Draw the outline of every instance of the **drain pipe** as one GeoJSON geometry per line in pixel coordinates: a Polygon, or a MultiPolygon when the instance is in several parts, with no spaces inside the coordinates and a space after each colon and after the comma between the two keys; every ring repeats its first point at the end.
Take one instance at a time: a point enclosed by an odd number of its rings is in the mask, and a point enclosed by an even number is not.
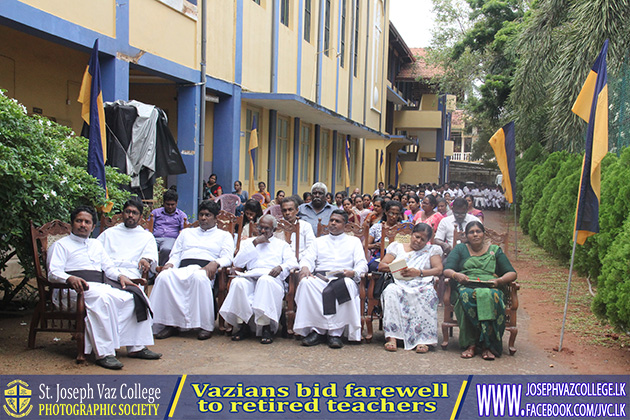
{"type": "Polygon", "coordinates": [[[198,172],[199,176],[198,183],[199,190],[198,195],[198,201],[202,202],[204,193],[203,186],[204,181],[205,151],[205,142],[206,98],[206,47],[207,41],[206,0],[202,0],[201,3],[202,10],[201,11],[201,60],[200,64],[201,80],[200,116],[199,119],[199,129],[198,166],[199,164],[198,172]]]}

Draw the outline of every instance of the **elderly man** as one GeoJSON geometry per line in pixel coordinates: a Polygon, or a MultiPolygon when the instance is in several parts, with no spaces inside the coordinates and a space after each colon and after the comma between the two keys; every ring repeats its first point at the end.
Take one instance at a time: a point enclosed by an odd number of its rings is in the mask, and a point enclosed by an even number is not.
{"type": "Polygon", "coordinates": [[[131,279],[141,279],[143,284],[142,273],[146,274],[153,268],[154,272],[158,259],[158,250],[155,239],[152,234],[138,225],[143,213],[143,202],[136,197],[131,197],[123,206],[123,224],[119,224],[106,230],[99,235],[98,240],[102,243],[103,247],[116,266],[123,274],[131,279]]]}
{"type": "Polygon", "coordinates": [[[184,223],[186,219],[186,214],[177,208],[178,200],[178,195],[176,191],[169,189],[163,193],[163,207],[152,210],[153,224],[153,234],[159,250],[159,265],[162,266],[166,263],[176,239],[181,231],[184,227],[184,223]]]}
{"type": "Polygon", "coordinates": [[[294,328],[294,332],[305,337],[301,343],[306,346],[312,346],[324,341],[328,334],[328,347],[340,349],[343,345],[341,337],[347,327],[349,341],[361,341],[361,309],[358,286],[361,277],[368,269],[362,244],[358,238],[346,235],[344,231],[349,216],[342,210],[334,210],[329,219],[329,234],[318,238],[301,261],[300,281],[296,293],[297,310],[294,328]]]}
{"type": "Polygon", "coordinates": [[[216,272],[219,268],[231,265],[234,252],[234,241],[230,233],[216,228],[216,217],[221,209],[219,203],[205,200],[198,205],[198,215],[199,227],[185,229],[181,232],[174,245],[168,262],[156,279],[151,295],[151,303],[155,309],[154,330],[158,339],[164,339],[179,333],[179,328],[190,329],[200,329],[197,338],[201,340],[209,339],[214,329],[214,307],[213,286],[216,272]]]}
{"type": "Polygon", "coordinates": [[[70,285],[76,293],[83,293],[86,311],[85,326],[86,330],[85,353],[88,354],[94,351],[97,364],[107,369],[121,369],[124,365],[116,359],[116,350],[122,346],[127,346],[128,357],[146,359],[159,359],[162,355],[151,351],[146,346],[154,344],[151,329],[152,323],[146,303],[146,297],[131,280],[116,267],[98,240],[89,238],[96,224],[97,216],[93,207],[79,206],[71,214],[71,234],[59,240],[53,244],[49,253],[49,281],[54,282],[64,282],[70,285]],[[112,285],[104,283],[105,276],[112,285]]]}
{"type": "MultiPolygon", "coordinates": [[[[301,260],[307,249],[311,247],[315,240],[315,236],[309,223],[297,218],[299,205],[296,196],[292,196],[283,199],[281,203],[281,208],[283,219],[292,224],[299,223],[299,260],[301,260]]],[[[295,234],[292,233],[290,246],[294,253],[294,255],[297,243],[295,239],[295,234]]],[[[281,231],[276,231],[274,235],[276,238],[284,240],[286,235],[281,231]]]]}
{"type": "Polygon", "coordinates": [[[317,181],[311,188],[312,200],[310,203],[305,203],[299,206],[299,217],[311,225],[314,235],[317,235],[317,226],[320,219],[322,224],[328,224],[330,215],[334,209],[334,207],[326,201],[327,188],[325,184],[317,181]]]}
{"type": "Polygon", "coordinates": [[[455,242],[465,240],[464,230],[467,224],[472,221],[481,221],[476,217],[467,213],[468,209],[468,205],[465,199],[461,197],[454,199],[452,209],[453,215],[443,218],[438,225],[434,239],[434,244],[441,246],[445,254],[449,254],[455,242]]]}
{"type": "Polygon", "coordinates": [[[237,273],[237,277],[232,280],[228,294],[219,312],[228,323],[239,327],[238,331],[232,336],[232,341],[241,341],[250,334],[249,324],[253,321],[256,327],[256,334],[261,336],[261,344],[270,344],[273,340],[272,335],[277,331],[282,309],[282,302],[285,291],[284,282],[288,275],[290,270],[298,267],[295,253],[285,241],[274,237],[273,232],[277,225],[276,219],[270,215],[265,215],[259,220],[258,225],[259,236],[245,240],[234,260],[234,266],[238,269],[247,269],[244,273],[237,273]]]}

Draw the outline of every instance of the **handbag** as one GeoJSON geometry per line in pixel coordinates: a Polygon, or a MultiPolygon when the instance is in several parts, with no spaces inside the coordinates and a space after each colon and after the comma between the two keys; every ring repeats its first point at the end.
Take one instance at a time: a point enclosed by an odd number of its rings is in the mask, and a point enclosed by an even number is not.
{"type": "Polygon", "coordinates": [[[382,293],[386,287],[390,284],[394,282],[393,276],[390,272],[386,272],[381,274],[375,281],[373,295],[375,299],[380,299],[382,293]]]}

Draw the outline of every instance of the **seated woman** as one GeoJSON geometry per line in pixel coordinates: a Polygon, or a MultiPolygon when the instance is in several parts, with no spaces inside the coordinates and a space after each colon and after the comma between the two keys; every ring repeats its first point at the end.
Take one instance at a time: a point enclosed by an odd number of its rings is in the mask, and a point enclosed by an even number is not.
{"type": "Polygon", "coordinates": [[[243,222],[243,226],[241,236],[241,240],[254,236],[253,228],[260,218],[262,216],[263,212],[261,204],[255,199],[250,199],[245,203],[243,213],[244,213],[243,222]]]}
{"type": "Polygon", "coordinates": [[[375,197],[373,201],[373,209],[371,213],[366,217],[366,222],[371,226],[375,224],[375,223],[379,223],[383,216],[383,205],[384,205],[382,197],[375,197]]]}
{"type": "Polygon", "coordinates": [[[452,211],[450,207],[444,198],[438,198],[437,201],[437,208],[438,212],[442,215],[442,218],[452,215],[452,211]]]}
{"type": "Polygon", "coordinates": [[[276,197],[269,203],[269,207],[276,205],[280,205],[280,204],[285,197],[285,192],[282,190],[278,190],[276,194],[276,197]]]}
{"type": "Polygon", "coordinates": [[[353,223],[360,224],[360,216],[357,211],[353,208],[352,199],[348,197],[347,197],[342,200],[343,209],[348,215],[348,223],[353,223]]]}
{"type": "Polygon", "coordinates": [[[383,217],[380,223],[376,223],[369,229],[368,248],[371,252],[372,256],[368,264],[368,268],[371,273],[378,270],[378,264],[377,260],[381,258],[380,244],[382,233],[382,229],[384,224],[390,227],[395,225],[401,221],[403,214],[403,209],[402,204],[398,201],[391,200],[386,203],[383,217]]]}
{"type": "Polygon", "coordinates": [[[220,196],[222,193],[222,188],[217,182],[217,174],[211,174],[206,185],[206,188],[204,192],[204,199],[213,199],[220,196]]]}
{"type": "Polygon", "coordinates": [[[420,209],[421,199],[415,194],[410,194],[408,200],[408,209],[404,213],[405,219],[410,222],[414,221],[416,217],[420,217],[421,207],[420,209]]]}
{"type": "Polygon", "coordinates": [[[437,318],[438,298],[433,283],[433,276],[439,276],[442,272],[441,247],[428,243],[433,234],[432,228],[426,223],[418,223],[413,229],[410,243],[405,244],[394,242],[388,246],[387,250],[378,267],[379,272],[390,272],[389,264],[395,260],[402,259],[406,260],[407,268],[401,271],[402,275],[410,280],[400,280],[394,279],[394,283],[387,286],[382,293],[381,300],[383,307],[383,327],[386,339],[385,349],[389,351],[397,351],[397,339],[403,340],[405,350],[415,349],[416,353],[425,353],[429,350],[429,346],[435,346],[438,340],[437,329],[437,318]]]}
{"type": "Polygon", "coordinates": [[[484,220],[484,216],[482,211],[474,207],[474,198],[472,194],[466,194],[465,198],[468,204],[468,209],[467,213],[477,217],[483,224],[484,220]]]}
{"type": "Polygon", "coordinates": [[[517,275],[507,257],[498,245],[490,245],[485,242],[485,228],[480,222],[474,221],[467,224],[465,231],[468,243],[462,243],[455,246],[447,258],[443,274],[456,282],[457,299],[454,309],[459,326],[459,345],[466,350],[460,356],[464,358],[472,358],[479,350],[484,360],[492,360],[502,354],[502,338],[505,328],[505,314],[504,291],[500,288],[516,280],[517,275]]]}
{"type": "Polygon", "coordinates": [[[435,210],[438,204],[436,197],[432,195],[428,195],[423,198],[421,206],[422,207],[422,211],[418,213],[419,217],[418,216],[414,219],[414,223],[421,223],[419,222],[429,224],[435,233],[440,222],[444,216],[439,212],[435,210]]]}

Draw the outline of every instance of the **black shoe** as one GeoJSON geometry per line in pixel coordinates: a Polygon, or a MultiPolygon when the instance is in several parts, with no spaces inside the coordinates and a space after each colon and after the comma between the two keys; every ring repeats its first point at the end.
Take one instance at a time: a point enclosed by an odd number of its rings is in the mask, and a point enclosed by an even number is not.
{"type": "Polygon", "coordinates": [[[250,336],[251,332],[248,324],[245,323],[241,323],[238,331],[232,335],[231,340],[234,341],[240,341],[250,336]]]}
{"type": "Polygon", "coordinates": [[[262,327],[261,338],[261,344],[270,344],[273,342],[273,338],[271,332],[270,325],[266,325],[262,327]]]}
{"type": "Polygon", "coordinates": [[[325,336],[319,334],[315,331],[313,331],[307,335],[302,341],[302,345],[305,346],[314,346],[319,344],[325,341],[325,336]]]}
{"type": "Polygon", "coordinates": [[[166,327],[159,332],[159,333],[155,334],[155,338],[158,339],[165,339],[172,336],[180,334],[179,333],[179,329],[176,327],[170,326],[166,326],[166,327]]]}
{"type": "Polygon", "coordinates": [[[153,352],[146,347],[141,350],[136,352],[128,353],[128,357],[132,358],[136,358],[148,360],[156,360],[161,358],[163,354],[154,352],[153,352]]]}
{"type": "Polygon", "coordinates": [[[199,340],[206,340],[212,337],[212,332],[207,330],[201,329],[200,330],[197,336],[198,341],[199,340]]]}
{"type": "Polygon", "coordinates": [[[328,336],[328,347],[336,349],[341,348],[343,347],[343,343],[340,337],[332,336],[328,336]]]}
{"type": "Polygon", "coordinates": [[[105,357],[101,359],[96,360],[96,364],[107,369],[118,370],[122,369],[124,365],[113,356],[110,355],[105,357]]]}

